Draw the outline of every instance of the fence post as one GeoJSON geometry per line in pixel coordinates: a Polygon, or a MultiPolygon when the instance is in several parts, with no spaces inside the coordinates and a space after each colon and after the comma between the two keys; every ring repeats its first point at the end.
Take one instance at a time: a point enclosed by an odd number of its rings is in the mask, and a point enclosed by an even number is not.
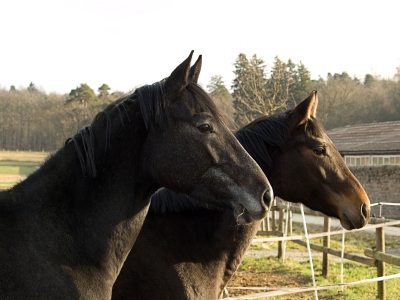
{"type": "MultiPolygon", "coordinates": [[[[279,208],[279,218],[278,231],[282,233],[283,235],[284,231],[284,211],[286,211],[282,208],[279,208]]],[[[285,258],[284,247],[284,241],[278,241],[278,258],[282,258],[283,259],[285,258]]]]}
{"type": "Polygon", "coordinates": [[[292,235],[293,231],[292,226],[293,217],[291,208],[290,210],[289,208],[289,213],[288,228],[288,234],[291,235],[292,235]]]}
{"type": "Polygon", "coordinates": [[[265,217],[262,221],[261,225],[261,229],[259,230],[264,231],[270,231],[270,222],[269,217],[270,219],[269,214],[270,214],[269,211],[267,217],[265,217]]]}
{"type": "MultiPolygon", "coordinates": [[[[376,250],[385,253],[385,240],[384,227],[380,227],[382,228],[376,228],[376,250]]],[[[382,280],[377,282],[378,294],[378,298],[383,300],[386,299],[386,286],[385,281],[382,280]]],[[[377,275],[378,277],[385,276],[385,262],[377,260],[377,275]]]]}
{"type": "Polygon", "coordinates": [[[276,229],[276,199],[274,198],[272,205],[271,212],[272,210],[272,224],[271,229],[272,231],[276,231],[277,227],[276,229]]]}
{"type": "MultiPolygon", "coordinates": [[[[329,258],[328,253],[324,252],[323,252],[322,271],[322,275],[325,277],[329,276],[329,258]]],[[[324,219],[324,232],[330,232],[331,219],[329,217],[325,216],[324,219]]],[[[330,236],[327,236],[323,237],[323,246],[329,248],[330,246],[330,236]]]]}

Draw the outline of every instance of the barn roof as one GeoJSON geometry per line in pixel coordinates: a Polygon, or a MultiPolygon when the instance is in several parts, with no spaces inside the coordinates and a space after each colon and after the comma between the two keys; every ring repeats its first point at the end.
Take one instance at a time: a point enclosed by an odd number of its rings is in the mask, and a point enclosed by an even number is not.
{"type": "Polygon", "coordinates": [[[332,129],[327,131],[328,135],[342,155],[384,154],[400,154],[400,121],[391,121],[389,122],[371,123],[367,124],[353,125],[332,129]]]}

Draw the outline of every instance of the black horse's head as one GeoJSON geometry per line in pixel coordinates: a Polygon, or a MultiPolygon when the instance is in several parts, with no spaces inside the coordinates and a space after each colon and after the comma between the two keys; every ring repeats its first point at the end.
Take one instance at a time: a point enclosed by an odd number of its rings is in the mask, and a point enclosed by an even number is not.
{"type": "Polygon", "coordinates": [[[158,182],[160,186],[164,186],[172,190],[184,193],[198,200],[222,207],[233,207],[238,222],[245,223],[265,217],[272,195],[272,191],[267,180],[259,167],[242,147],[221,119],[220,115],[215,105],[206,92],[196,84],[201,68],[201,55],[192,68],[189,67],[193,51],[188,58],[174,70],[164,83],[165,93],[166,121],[162,126],[153,123],[149,127],[149,133],[144,148],[145,158],[143,162],[148,166],[151,177],[158,182]]]}
{"type": "MultiPolygon", "coordinates": [[[[136,189],[135,194],[153,192],[160,187],[166,187],[174,191],[184,193],[200,201],[216,206],[233,208],[238,223],[247,223],[265,217],[272,199],[272,190],[267,179],[260,168],[248,154],[223,122],[213,101],[197,83],[201,67],[201,55],[194,65],[190,67],[193,50],[188,58],[175,69],[168,78],[154,84],[141,87],[131,94],[115,102],[97,117],[92,125],[93,129],[84,129],[81,133],[84,152],[80,163],[89,174],[108,178],[112,186],[120,185],[120,193],[129,193],[129,188],[136,189]],[[96,136],[105,134],[105,153],[91,152],[91,144],[97,144],[96,136]],[[131,181],[131,186],[121,182],[131,181]],[[144,187],[149,187],[146,192],[144,187]]],[[[104,148],[104,144],[100,143],[96,148],[104,148]]],[[[75,145],[81,145],[78,140],[75,145]]]]}

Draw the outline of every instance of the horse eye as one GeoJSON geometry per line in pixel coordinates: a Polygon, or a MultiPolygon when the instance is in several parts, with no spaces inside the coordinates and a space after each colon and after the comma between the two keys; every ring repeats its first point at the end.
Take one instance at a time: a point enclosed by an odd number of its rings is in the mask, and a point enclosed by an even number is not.
{"type": "Polygon", "coordinates": [[[318,155],[324,155],[325,153],[325,148],[321,147],[320,147],[313,149],[313,152],[318,155]]]}
{"type": "Polygon", "coordinates": [[[196,128],[200,129],[198,130],[204,133],[205,132],[211,132],[212,130],[211,126],[208,124],[202,124],[200,125],[196,128]]]}

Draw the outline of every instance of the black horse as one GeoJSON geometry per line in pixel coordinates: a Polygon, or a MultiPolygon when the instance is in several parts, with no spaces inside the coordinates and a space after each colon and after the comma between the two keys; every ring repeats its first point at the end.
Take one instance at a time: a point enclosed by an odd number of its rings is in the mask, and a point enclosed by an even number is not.
{"type": "Polygon", "coordinates": [[[96,117],[90,126],[83,129],[45,162],[37,171],[11,189],[0,193],[0,299],[106,299],[111,297],[112,286],[141,228],[148,210],[151,195],[162,186],[178,192],[183,192],[197,199],[225,208],[233,208],[237,223],[245,223],[262,218],[266,215],[272,194],[267,179],[259,167],[243,148],[221,120],[213,102],[196,83],[201,68],[201,58],[190,68],[192,52],[189,57],[171,73],[170,77],[160,82],[137,89],[134,93],[115,102],[96,117]]]}
{"type": "MultiPolygon", "coordinates": [[[[260,221],[246,226],[237,225],[230,212],[211,208],[193,200],[189,202],[186,195],[174,193],[162,188],[152,198],[151,207],[141,232],[121,271],[113,288],[113,300],[126,299],[178,299],[217,299],[240,263],[257,230],[260,226],[260,221]]],[[[273,116],[260,118],[238,131],[235,135],[245,148],[255,159],[268,177],[276,195],[291,202],[300,202],[331,217],[339,218],[343,227],[348,229],[359,228],[365,225],[369,217],[369,200],[363,188],[345,164],[342,158],[320,124],[315,118],[317,103],[316,91],[291,111],[273,116]]]]}

